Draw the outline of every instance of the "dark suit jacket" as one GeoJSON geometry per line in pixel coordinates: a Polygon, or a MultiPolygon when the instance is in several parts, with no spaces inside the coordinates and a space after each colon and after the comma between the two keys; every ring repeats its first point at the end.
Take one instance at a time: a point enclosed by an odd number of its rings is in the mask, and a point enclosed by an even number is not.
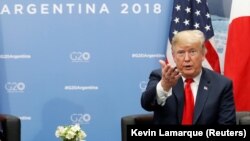
{"type": "MultiPolygon", "coordinates": [[[[234,100],[233,95],[233,90],[232,81],[221,75],[206,68],[202,68],[202,73],[200,83],[198,87],[197,97],[196,99],[194,115],[193,124],[207,125],[216,124],[228,125],[229,124],[236,124],[236,116],[234,100]]],[[[184,102],[184,86],[182,78],[179,79],[177,83],[172,89],[172,95],[166,101],[165,105],[163,106],[158,105],[156,99],[156,87],[158,83],[161,79],[161,69],[158,69],[151,72],[146,90],[142,94],[141,100],[141,104],[144,109],[148,111],[154,111],[154,122],[157,124],[181,124],[184,102]]]]}

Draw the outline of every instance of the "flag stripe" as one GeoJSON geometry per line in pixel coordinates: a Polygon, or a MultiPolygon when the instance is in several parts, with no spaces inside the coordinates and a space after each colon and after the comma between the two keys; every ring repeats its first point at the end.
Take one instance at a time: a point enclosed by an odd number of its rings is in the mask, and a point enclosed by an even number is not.
{"type": "Polygon", "coordinates": [[[207,40],[206,42],[205,40],[205,45],[207,49],[207,51],[206,58],[209,63],[213,69],[213,70],[217,72],[221,72],[220,67],[219,57],[216,51],[213,46],[209,40],[207,40]]]}

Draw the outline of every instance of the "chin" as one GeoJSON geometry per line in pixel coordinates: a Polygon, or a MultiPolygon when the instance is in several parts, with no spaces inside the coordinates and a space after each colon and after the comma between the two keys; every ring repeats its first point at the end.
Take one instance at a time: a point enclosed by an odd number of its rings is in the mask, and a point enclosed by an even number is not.
{"type": "Polygon", "coordinates": [[[193,77],[194,75],[194,71],[192,70],[184,70],[182,74],[184,77],[193,77]]]}

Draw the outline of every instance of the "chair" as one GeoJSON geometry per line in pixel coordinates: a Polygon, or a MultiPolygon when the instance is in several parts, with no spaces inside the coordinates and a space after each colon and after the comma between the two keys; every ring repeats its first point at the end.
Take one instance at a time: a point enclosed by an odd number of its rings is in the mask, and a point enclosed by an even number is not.
{"type": "Polygon", "coordinates": [[[239,112],[236,112],[236,123],[239,125],[250,125],[250,111],[243,111],[239,112]]]}
{"type": "Polygon", "coordinates": [[[134,115],[128,115],[121,118],[121,129],[122,141],[127,141],[127,125],[145,124],[151,124],[153,120],[153,114],[136,114],[134,115]]]}
{"type": "Polygon", "coordinates": [[[0,114],[0,121],[2,126],[3,132],[2,130],[3,134],[3,141],[21,141],[21,121],[19,117],[13,115],[7,114],[0,114]]]}

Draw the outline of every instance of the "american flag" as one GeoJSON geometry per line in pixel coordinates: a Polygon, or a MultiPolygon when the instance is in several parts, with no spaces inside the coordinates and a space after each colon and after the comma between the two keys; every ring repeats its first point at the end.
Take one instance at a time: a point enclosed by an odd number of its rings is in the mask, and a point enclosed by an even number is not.
{"type": "Polygon", "coordinates": [[[172,58],[170,42],[173,36],[178,32],[183,30],[192,29],[197,29],[203,32],[205,36],[206,40],[205,45],[207,49],[206,59],[203,63],[203,67],[204,66],[213,70],[219,73],[221,72],[220,69],[220,64],[219,57],[214,46],[212,39],[214,35],[214,33],[212,25],[211,18],[207,4],[207,0],[174,0],[171,24],[169,36],[169,40],[167,50],[167,60],[169,63],[174,65],[173,58],[172,58]]]}

